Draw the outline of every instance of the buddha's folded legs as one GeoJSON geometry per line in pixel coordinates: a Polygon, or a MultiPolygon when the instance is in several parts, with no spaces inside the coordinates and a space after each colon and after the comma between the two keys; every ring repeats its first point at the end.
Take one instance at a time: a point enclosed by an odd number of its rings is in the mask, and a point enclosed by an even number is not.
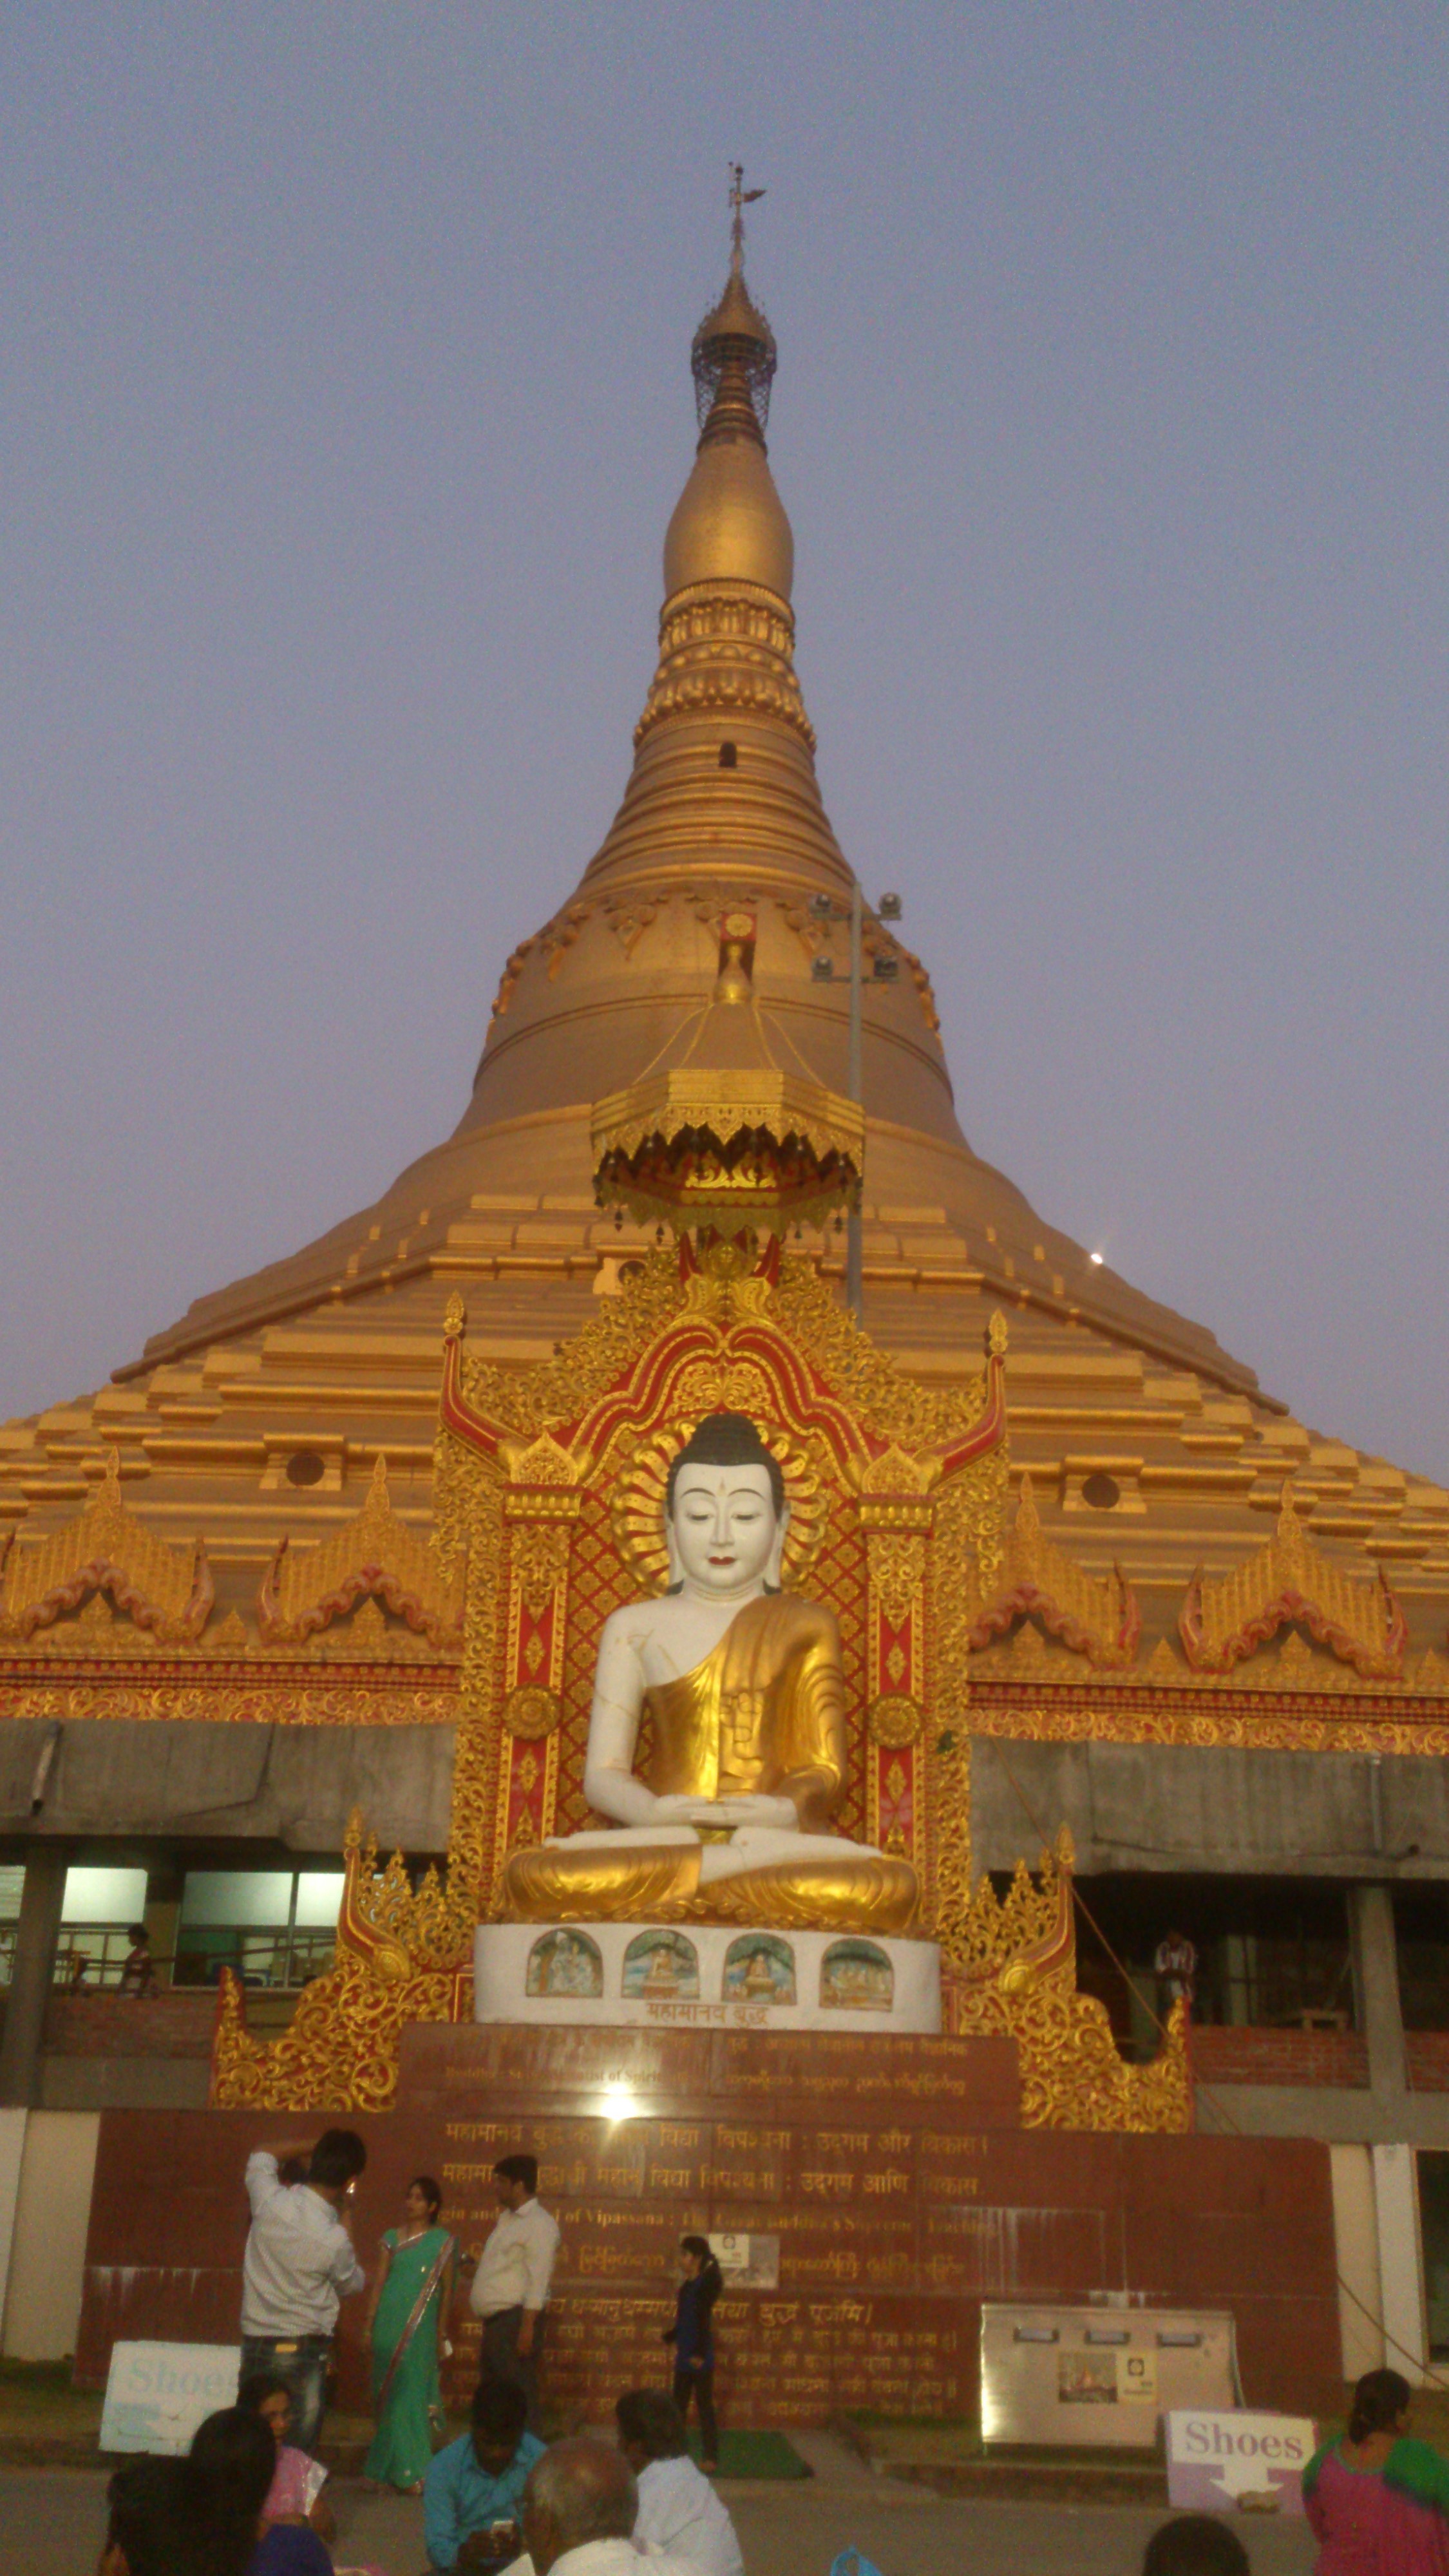
{"type": "Polygon", "coordinates": [[[908,1862],[883,1855],[839,1851],[816,1863],[780,1861],[741,1872],[703,1888],[694,1910],[698,1917],[792,1929],[898,1935],[910,1930],[917,1912],[919,1891],[916,1873],[908,1862]]]}
{"type": "Polygon", "coordinates": [[[603,1835],[590,1835],[573,1846],[567,1841],[513,1853],[505,1866],[502,1895],[503,1918],[524,1921],[657,1920],[678,1909],[698,1892],[701,1847],[697,1841],[652,1846],[603,1835]]]}
{"type": "Polygon", "coordinates": [[[701,1887],[699,1845],[652,1847],[626,1843],[614,1850],[600,1837],[579,1850],[562,1844],[514,1853],[506,1866],[502,1895],[503,1918],[522,1921],[715,1920],[806,1930],[902,1933],[911,1928],[917,1909],[919,1883],[909,1862],[820,1839],[819,1856],[785,1859],[739,1871],[701,1887]]]}

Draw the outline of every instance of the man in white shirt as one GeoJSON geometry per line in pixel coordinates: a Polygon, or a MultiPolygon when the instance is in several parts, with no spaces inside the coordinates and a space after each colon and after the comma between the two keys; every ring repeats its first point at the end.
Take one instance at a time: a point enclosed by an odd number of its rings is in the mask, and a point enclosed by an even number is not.
{"type": "Polygon", "coordinates": [[[493,2180],[500,2214],[481,2251],[468,2298],[472,2312],[482,2320],[481,2375],[510,2380],[522,2387],[528,2400],[528,2430],[537,2432],[538,2376],[543,2344],[544,2314],[560,2239],[557,2223],[537,2199],[537,2159],[522,2153],[505,2157],[494,2167],[493,2180]]]}
{"type": "Polygon", "coordinates": [[[504,2576],[703,2576],[689,2561],[666,2557],[634,2537],[639,2490],[623,2453],[590,2439],[570,2439],[554,2444],[532,2467],[524,2493],[522,2519],[525,2553],[504,2576]]]}
{"type": "Polygon", "coordinates": [[[685,2558],[710,2576],[744,2576],[742,2554],[730,2515],[709,2482],[688,2454],[685,2422],[672,2398],[662,2390],[640,2389],[624,2393],[615,2404],[620,2449],[636,2479],[639,2503],[633,2537],[637,2544],[654,2548],[670,2559],[685,2558]]]}
{"type": "Polygon", "coordinates": [[[341,2296],[359,2292],[366,2286],[343,2215],[366,2162],[366,2147],[355,2132],[331,2129],[313,2144],[290,2142],[252,2152],[245,2177],[252,2217],[243,2263],[241,2378],[264,2372],[285,2382],[293,2402],[291,2440],[302,2449],[314,2453],[325,2406],[327,2369],[341,2296]],[[280,2180],[279,2165],[295,2156],[306,2160],[306,2179],[289,2187],[280,2180]]]}

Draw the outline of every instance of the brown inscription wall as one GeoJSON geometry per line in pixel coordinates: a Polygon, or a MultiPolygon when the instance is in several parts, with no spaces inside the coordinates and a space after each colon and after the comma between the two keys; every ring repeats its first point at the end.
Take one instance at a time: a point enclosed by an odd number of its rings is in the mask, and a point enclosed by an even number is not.
{"type": "MultiPolygon", "coordinates": [[[[476,2246],[492,2221],[491,2165],[511,2148],[530,2147],[564,2238],[549,2319],[549,2386],[564,2410],[605,2421],[622,2386],[665,2380],[678,2236],[730,2230],[779,2238],[779,2289],[736,2292],[718,2310],[720,2403],[734,2422],[815,2423],[842,2405],[949,2414],[974,2407],[982,2298],[1079,2299],[1098,2290],[1144,2294],[1152,2303],[1233,2308],[1250,2403],[1325,2406],[1339,2366],[1328,2151],[1308,2143],[1210,2138],[1130,2138],[1019,2130],[1015,2050],[1006,2042],[811,2034],[451,2028],[433,2024],[408,2033],[397,2112],[358,2123],[369,2143],[354,2232],[365,2265],[414,2172],[435,2172],[461,2242],[476,2246]]],[[[77,2375],[99,2380],[116,2335],[226,2339],[236,2332],[246,2211],[241,2175],[250,2146],[324,2123],[238,2113],[103,2115],[77,2375]]],[[[343,2397],[361,2403],[360,2300],[343,2308],[343,2397]]],[[[458,2335],[452,2394],[465,2395],[476,2369],[477,2326],[468,2320],[458,2335]]]]}

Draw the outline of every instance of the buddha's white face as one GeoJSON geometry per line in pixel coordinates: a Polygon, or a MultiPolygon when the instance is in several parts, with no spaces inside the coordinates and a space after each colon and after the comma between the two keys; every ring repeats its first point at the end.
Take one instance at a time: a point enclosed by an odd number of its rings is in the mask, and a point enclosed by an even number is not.
{"type": "Polygon", "coordinates": [[[666,1524],[672,1582],[682,1582],[686,1594],[715,1599],[754,1596],[780,1580],[780,1556],[790,1514],[776,1512],[767,1469],[761,1465],[717,1466],[692,1463],[681,1471],[666,1524]]]}

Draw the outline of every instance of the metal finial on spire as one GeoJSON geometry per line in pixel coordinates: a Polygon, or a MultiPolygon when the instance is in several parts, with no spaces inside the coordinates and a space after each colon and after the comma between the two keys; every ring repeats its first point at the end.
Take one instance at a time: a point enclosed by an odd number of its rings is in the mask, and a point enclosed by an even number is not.
{"type": "Polygon", "coordinates": [[[742,279],[744,248],[744,207],[764,197],[766,190],[762,187],[746,190],[743,185],[744,170],[742,162],[729,163],[731,182],[728,197],[732,215],[730,272],[731,278],[742,279]]]}
{"type": "Polygon", "coordinates": [[[765,196],[765,188],[745,189],[743,163],[731,162],[728,201],[731,211],[731,248],[729,273],[724,293],[696,332],[691,355],[701,436],[759,438],[762,442],[776,360],[775,341],[764,316],[754,304],[744,283],[744,208],[765,196]]]}

